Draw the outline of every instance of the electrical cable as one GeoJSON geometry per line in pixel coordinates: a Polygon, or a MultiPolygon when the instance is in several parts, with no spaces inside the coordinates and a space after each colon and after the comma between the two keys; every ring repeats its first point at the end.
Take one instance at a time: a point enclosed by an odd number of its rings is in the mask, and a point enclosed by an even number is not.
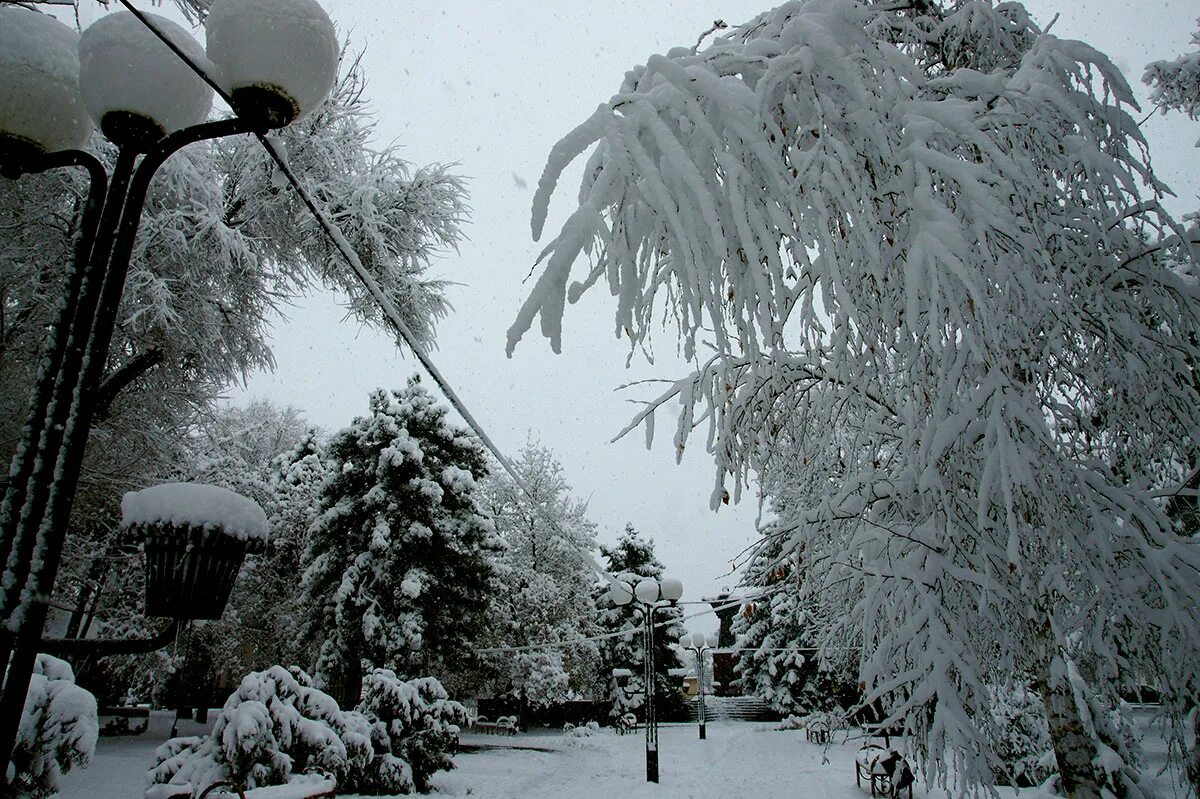
{"type": "MultiPolygon", "coordinates": [[[[391,299],[384,293],[340,230],[328,217],[301,183],[268,134],[254,133],[261,143],[331,242],[351,267],[359,281],[377,303],[395,332],[406,344],[454,408],[489,450],[530,501],[534,509],[554,530],[602,579],[611,584],[617,579],[603,569],[593,556],[573,541],[555,518],[545,511],[524,479],[471,413],[404,322],[391,299]]],[[[140,22],[165,44],[227,104],[233,109],[232,98],[204,69],[153,24],[146,15],[135,7],[130,0],[119,0],[140,22]]]]}

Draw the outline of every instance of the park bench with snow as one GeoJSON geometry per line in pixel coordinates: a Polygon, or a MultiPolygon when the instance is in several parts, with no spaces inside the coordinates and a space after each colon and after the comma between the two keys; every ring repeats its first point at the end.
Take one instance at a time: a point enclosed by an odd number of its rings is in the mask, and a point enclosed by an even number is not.
{"type": "Polygon", "coordinates": [[[494,721],[489,720],[485,716],[478,716],[474,722],[473,729],[489,734],[498,734],[515,735],[518,730],[517,716],[500,716],[494,721]]]}

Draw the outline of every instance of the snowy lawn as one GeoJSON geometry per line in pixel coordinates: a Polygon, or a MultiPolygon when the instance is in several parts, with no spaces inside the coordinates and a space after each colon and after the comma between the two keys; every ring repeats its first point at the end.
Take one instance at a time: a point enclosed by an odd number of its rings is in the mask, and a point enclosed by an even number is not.
{"type": "MultiPolygon", "coordinates": [[[[618,736],[605,730],[590,738],[569,740],[556,733],[537,732],[508,737],[464,734],[463,746],[484,748],[458,754],[455,771],[434,776],[435,796],[480,797],[487,799],[526,799],[670,797],[674,799],[734,799],[763,796],[823,799],[863,799],[869,792],[855,787],[853,760],[860,741],[837,734],[828,748],[806,742],[804,731],[777,731],[764,724],[727,722],[709,724],[707,741],[698,741],[696,725],[666,725],[660,729],[660,784],[645,783],[644,738],[641,734],[618,736]]],[[[170,716],[157,715],[147,736],[101,739],[95,761],[88,770],[69,774],[60,799],[100,799],[141,796],[145,771],[152,765],[154,748],[164,739],[170,716]]],[[[1163,762],[1162,741],[1152,734],[1145,742],[1147,765],[1152,774],[1163,762]]],[[[926,790],[919,778],[913,797],[946,797],[943,792],[926,790]]],[[[1172,796],[1169,777],[1157,778],[1158,795],[1172,796]]],[[[1034,790],[1022,790],[1020,799],[1041,799],[1047,794],[1034,790]]]]}

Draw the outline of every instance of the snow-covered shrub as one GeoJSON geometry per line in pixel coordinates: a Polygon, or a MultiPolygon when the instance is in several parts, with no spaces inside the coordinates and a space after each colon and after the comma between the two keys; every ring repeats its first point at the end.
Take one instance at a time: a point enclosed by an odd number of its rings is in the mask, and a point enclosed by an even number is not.
{"type": "Polygon", "coordinates": [[[1027,685],[1019,684],[1011,687],[993,686],[990,690],[990,714],[987,729],[993,749],[1000,762],[993,765],[993,774],[998,784],[1011,784],[1023,787],[1039,785],[1054,773],[1054,765],[1048,728],[1041,696],[1027,685]]]}
{"type": "Polygon", "coordinates": [[[186,787],[196,796],[215,782],[230,781],[247,787],[286,784],[293,775],[309,770],[326,771],[340,780],[349,771],[356,757],[361,759],[363,746],[359,729],[347,723],[336,703],[327,695],[311,687],[311,680],[301,672],[299,680],[284,667],[276,666],[247,675],[226,702],[209,737],[173,739],[156,750],[157,764],[149,773],[151,783],[186,787]]]}
{"type": "Polygon", "coordinates": [[[803,729],[806,725],[806,719],[798,715],[792,714],[785,717],[775,728],[781,731],[789,731],[803,729]]]}
{"type": "Polygon", "coordinates": [[[148,773],[152,787],[146,796],[157,796],[155,784],[187,789],[196,797],[215,782],[228,781],[247,788],[285,784],[310,770],[333,776],[340,790],[369,794],[395,794],[428,789],[430,774],[454,767],[447,753],[457,743],[458,725],[466,720],[465,708],[450,700],[439,681],[428,677],[403,682],[390,671],[378,669],[367,675],[363,702],[355,711],[342,711],[332,697],[313,687],[311,677],[297,668],[274,667],[247,675],[226,702],[210,736],[172,739],[156,750],[156,766],[148,773]]]}
{"type": "Polygon", "coordinates": [[[96,701],[90,692],[76,685],[71,667],[65,661],[46,655],[38,655],[21,718],[18,737],[6,777],[9,791],[16,796],[39,799],[56,795],[59,776],[76,766],[86,767],[94,752],[99,730],[96,701]]]}
{"type": "Polygon", "coordinates": [[[391,793],[429,790],[429,777],[435,772],[454,768],[450,755],[456,746],[460,725],[467,723],[467,711],[460,703],[450,700],[442,684],[435,678],[427,677],[404,681],[389,669],[375,669],[364,678],[363,702],[357,707],[358,715],[370,720],[370,737],[376,756],[366,770],[349,774],[347,789],[365,793],[391,793]]]}

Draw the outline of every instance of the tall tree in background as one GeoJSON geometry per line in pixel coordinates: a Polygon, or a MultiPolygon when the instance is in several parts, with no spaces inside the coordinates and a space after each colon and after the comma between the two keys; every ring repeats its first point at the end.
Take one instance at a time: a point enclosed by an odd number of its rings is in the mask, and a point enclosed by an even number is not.
{"type": "Polygon", "coordinates": [[[844,665],[850,656],[849,647],[844,645],[837,660],[828,656],[823,669],[816,647],[819,631],[818,607],[811,600],[803,601],[799,584],[803,578],[793,556],[782,552],[779,539],[772,539],[773,546],[761,546],[746,569],[743,585],[761,592],[742,607],[733,624],[738,652],[736,672],[742,692],[760,698],[784,715],[800,715],[833,709],[843,690],[837,674],[832,671],[830,661],[844,665]]]}
{"type": "Polygon", "coordinates": [[[404,676],[444,675],[467,668],[473,657],[469,644],[478,637],[497,588],[493,559],[501,545],[481,503],[477,483],[487,472],[483,445],[473,434],[450,423],[446,410],[414,378],[400,391],[376,390],[369,399],[370,412],[333,437],[327,449],[329,474],[320,497],[320,515],[312,527],[304,557],[303,637],[313,648],[316,680],[344,704],[357,702],[365,667],[389,668],[404,676]]]}
{"type": "MultiPolygon", "coordinates": [[[[607,685],[612,708],[609,714],[615,717],[642,707],[645,688],[642,665],[644,661],[644,612],[639,602],[616,607],[608,598],[608,586],[605,582],[596,588],[601,632],[608,633],[630,629],[629,635],[605,639],[601,643],[600,680],[607,685]],[[630,669],[634,676],[625,680],[612,677],[613,669],[630,669]]],[[[669,719],[681,714],[682,696],[679,686],[680,680],[669,675],[669,671],[680,666],[676,644],[686,630],[678,620],[683,612],[677,607],[668,607],[655,612],[656,623],[667,622],[655,629],[655,694],[659,717],[669,719]]],[[[643,577],[661,578],[665,569],[655,556],[653,540],[644,538],[628,523],[613,547],[600,546],[609,573],[634,585],[643,577]]]]}
{"type": "MultiPolygon", "coordinates": [[[[482,488],[484,503],[506,548],[500,556],[502,592],[493,600],[497,620],[487,630],[483,642],[489,646],[526,646],[539,643],[563,643],[592,636],[597,631],[597,612],[592,592],[595,575],[583,555],[595,549],[595,523],[588,519],[586,502],[573,498],[559,461],[548,448],[528,442],[513,463],[531,493],[526,494],[507,473],[495,469],[482,488]]],[[[599,653],[594,643],[505,654],[496,664],[497,693],[512,696],[529,705],[542,706],[594,693],[599,653]]]]}
{"type": "Polygon", "coordinates": [[[1180,225],[1155,201],[1166,189],[1151,172],[1129,85],[1107,57],[1087,45],[1043,33],[1019,3],[795,0],[720,35],[707,48],[675,49],[628,73],[619,93],[554,148],[534,202],[533,232],[541,235],[549,199],[565,166],[594,143],[576,209],[544,253],[544,270],[509,333],[510,351],[536,317],[557,351],[564,305],[604,279],[617,302],[616,330],[639,349],[662,312],[675,322],[694,369],[648,405],[631,428],[674,400],[681,409],[674,443],[682,450],[698,422],[708,420],[717,474],[712,503],[737,498],[755,470],[769,495],[786,488],[799,496],[778,534],[804,562],[803,596],[837,606],[822,641],[862,640],[859,678],[913,734],[932,780],[945,785],[955,772],[985,780],[994,754],[977,721],[987,714],[989,686],[1029,677],[1042,696],[1064,792],[1094,798],[1105,786],[1137,791],[1124,765],[1097,755],[1110,750],[1083,699],[1097,693],[1107,701],[1136,680],[1158,685],[1176,722],[1200,686],[1200,551],[1175,535],[1161,498],[1178,490],[1196,456],[1200,405],[1193,368],[1200,350],[1195,244],[1200,232],[1180,225]],[[839,481],[800,480],[785,465],[841,461],[839,481]],[[586,249],[588,267],[572,286],[571,267],[586,249]],[[804,434],[780,438],[786,423],[799,419],[804,434]]]}

